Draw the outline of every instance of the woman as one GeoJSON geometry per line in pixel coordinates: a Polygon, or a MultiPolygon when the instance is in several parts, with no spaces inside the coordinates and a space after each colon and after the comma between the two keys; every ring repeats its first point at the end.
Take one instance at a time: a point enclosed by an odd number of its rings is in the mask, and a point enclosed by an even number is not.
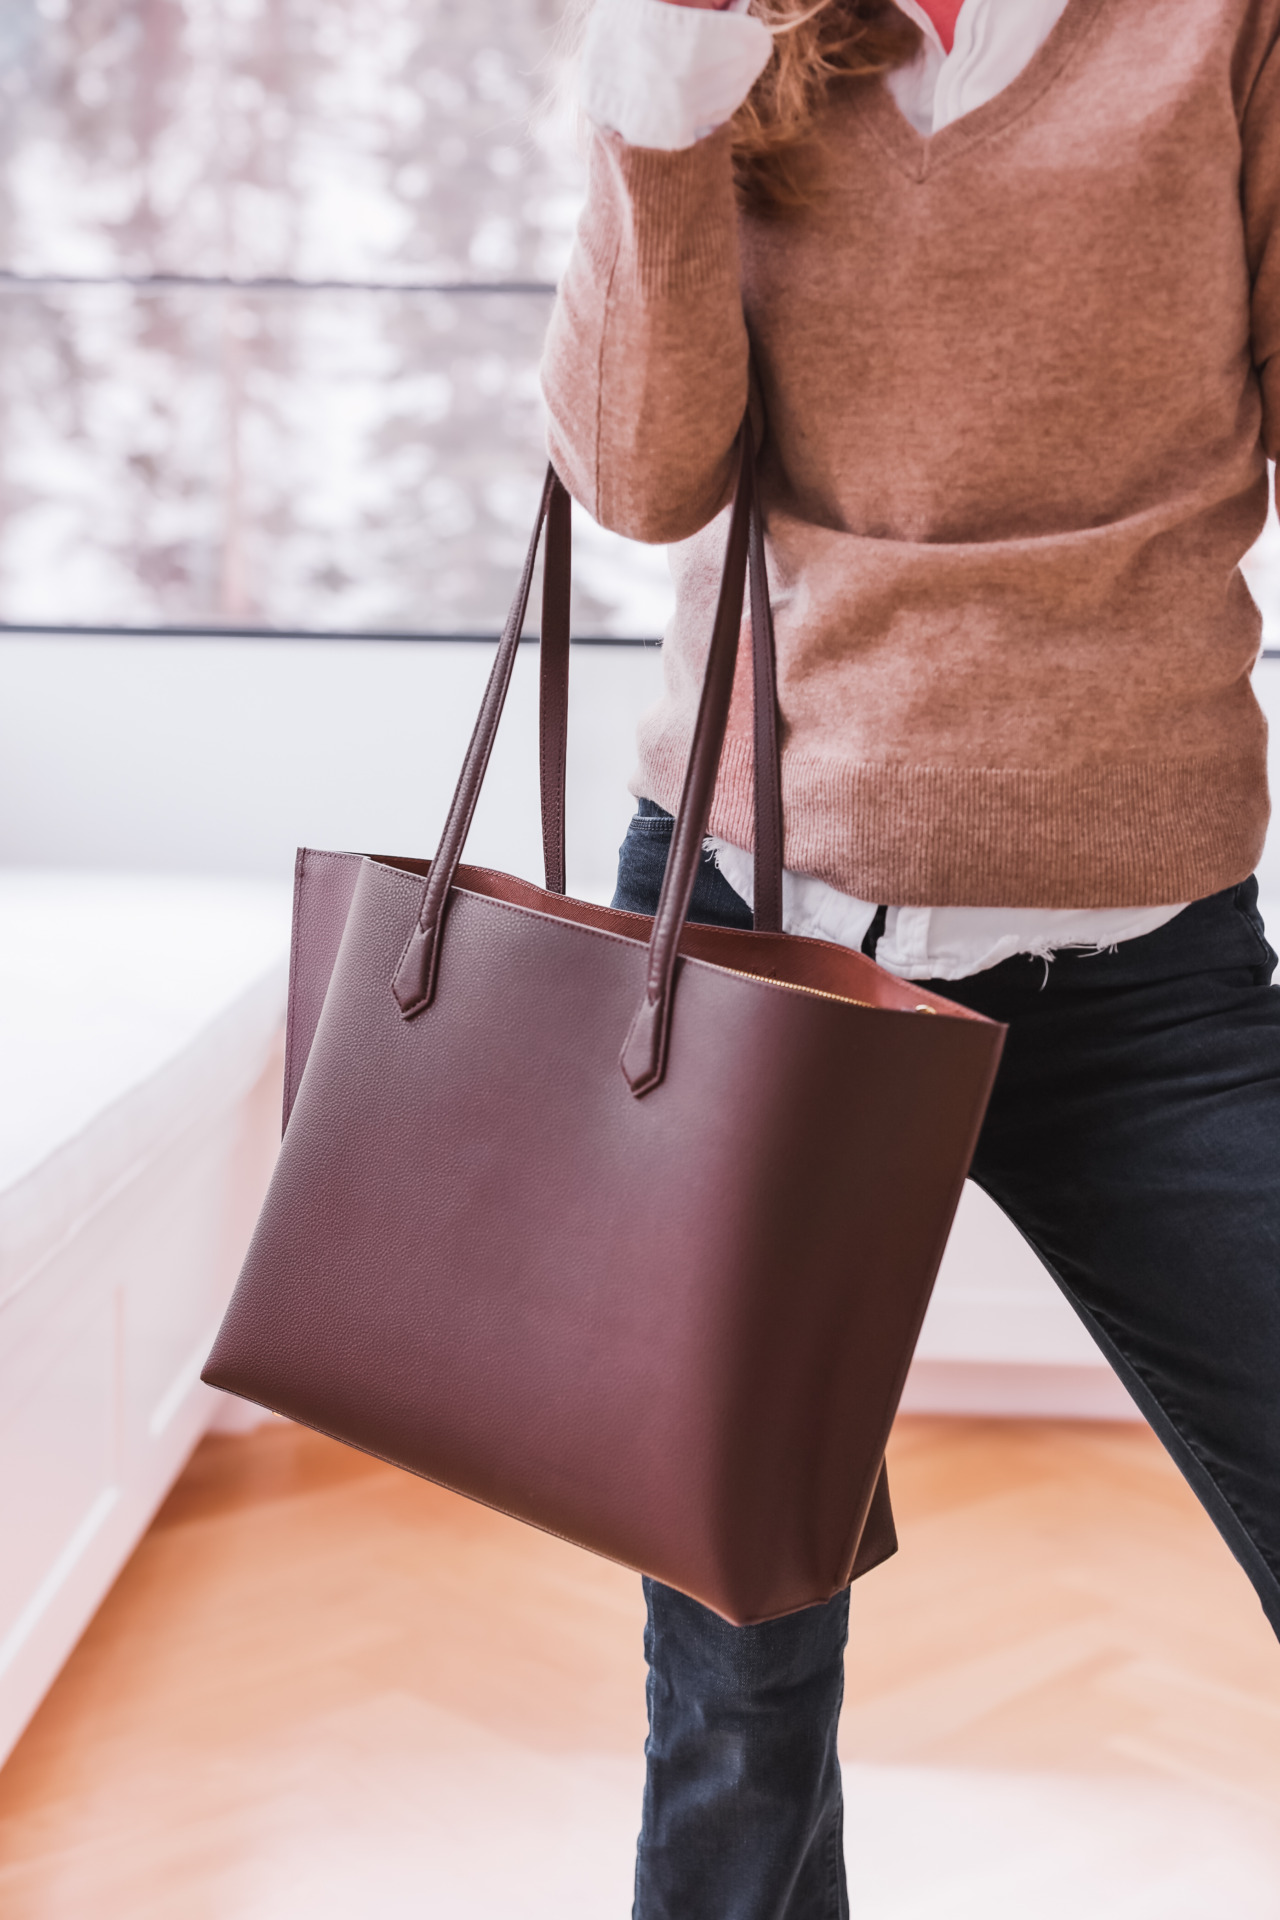
{"type": "MultiPolygon", "coordinates": [[[[673,543],[678,607],[665,644],[665,695],[641,727],[637,811],[622,851],[617,905],[654,911],[709,633],[735,433],[748,404],[757,440],[778,637],[790,930],[847,942],[1010,1027],[973,1173],[1040,1254],[1175,1458],[1280,1627],[1280,1014],[1252,873],[1266,830],[1265,726],[1249,686],[1261,622],[1237,569],[1266,516],[1268,457],[1280,452],[1280,0],[830,0],[741,11],[706,0],[600,0],[585,47],[585,105],[593,124],[590,193],[549,335],[544,374],[555,466],[598,520],[636,538],[673,543]]],[[[847,1913],[836,1746],[848,1598],[744,1630],[650,1581],[648,1778],[637,1874],[636,1920],[818,1920],[847,1913]]],[[[737,690],[694,913],[750,925],[751,753],[746,680],[737,690]]]]}

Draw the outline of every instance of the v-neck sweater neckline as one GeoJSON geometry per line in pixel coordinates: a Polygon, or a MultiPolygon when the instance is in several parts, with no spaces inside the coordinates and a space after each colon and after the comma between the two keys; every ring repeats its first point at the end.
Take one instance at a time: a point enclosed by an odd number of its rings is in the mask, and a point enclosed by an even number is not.
{"type": "MultiPolygon", "coordinates": [[[[1250,685],[1261,622],[1238,568],[1266,519],[1266,456],[1280,454],[1280,0],[1070,0],[1045,41],[1004,91],[928,139],[915,133],[877,79],[833,88],[811,151],[811,191],[796,211],[765,213],[737,202],[730,129],[671,154],[596,138],[587,207],[550,327],[543,372],[554,464],[597,521],[640,540],[670,544],[677,607],[664,641],[664,697],[642,722],[636,791],[671,811],[678,803],[717,590],[734,438],[749,400],[760,441],[760,488],[775,596],[787,865],[858,899],[910,906],[1074,909],[1153,906],[1196,898],[1245,879],[1262,848],[1268,813],[1265,725],[1250,685]]],[[[741,848],[753,841],[749,678],[744,673],[731,714],[709,829],[741,848]]]]}
{"type": "Polygon", "coordinates": [[[1034,106],[1064,70],[1101,12],[1114,0],[1068,0],[1062,14],[1019,73],[997,95],[930,135],[922,135],[911,125],[882,81],[869,88],[864,110],[866,123],[889,156],[909,177],[921,182],[960,154],[1000,133],[1034,106]]]}

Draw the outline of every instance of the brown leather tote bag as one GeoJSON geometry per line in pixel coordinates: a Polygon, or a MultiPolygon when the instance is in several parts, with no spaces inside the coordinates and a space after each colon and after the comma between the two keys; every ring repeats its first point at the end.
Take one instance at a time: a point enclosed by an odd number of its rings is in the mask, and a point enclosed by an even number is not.
{"type": "Polygon", "coordinates": [[[895,1547],[883,1467],[886,1442],[996,1069],[1004,1030],[835,946],[780,933],[782,838],[772,640],[748,435],[743,436],[718,612],[664,887],[652,920],[564,897],[563,786],[568,657],[569,499],[549,473],[530,550],[435,861],[303,852],[298,863],[284,1141],[261,1218],[203,1378],[683,1590],[737,1624],[759,1621],[827,1599],[895,1547]],[[512,671],[545,523],[542,778],[548,888],[459,863],[512,671]],[[750,556],[756,708],[756,931],[685,925],[726,727],[750,556]]]}

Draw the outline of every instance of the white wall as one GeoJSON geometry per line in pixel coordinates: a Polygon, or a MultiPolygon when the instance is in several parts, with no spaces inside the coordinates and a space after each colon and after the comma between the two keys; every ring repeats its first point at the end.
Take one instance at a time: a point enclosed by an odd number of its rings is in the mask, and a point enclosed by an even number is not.
{"type": "MultiPolygon", "coordinates": [[[[287,877],[299,844],[429,856],[438,835],[493,655],[486,644],[0,637],[0,865],[84,866],[287,877]]],[[[573,892],[608,897],[618,845],[635,802],[627,794],[636,718],[658,693],[661,668],[657,648],[579,646],[572,651],[568,869],[573,892]]],[[[539,878],[536,649],[524,646],[467,857],[539,878]]]]}

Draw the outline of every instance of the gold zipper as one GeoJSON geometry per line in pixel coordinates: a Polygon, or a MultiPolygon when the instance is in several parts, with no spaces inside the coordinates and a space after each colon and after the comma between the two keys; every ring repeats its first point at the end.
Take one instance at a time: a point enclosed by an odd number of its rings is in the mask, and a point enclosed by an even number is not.
{"type": "Polygon", "coordinates": [[[869,1002],[811,987],[806,985],[780,980],[771,976],[754,974],[744,970],[719,966],[718,970],[738,977],[786,991],[796,991],[840,1004],[875,1010],[876,1003],[869,1002]]]}
{"type": "Polygon", "coordinates": [[[868,1010],[911,1011],[936,1017],[939,1010],[924,1003],[917,1003],[913,1009],[883,1007],[876,1003],[834,993],[802,984],[780,980],[771,976],[754,974],[741,969],[730,968],[711,962],[720,971],[761,984],[772,986],[781,990],[796,991],[839,1004],[863,1008],[868,1010]]]}

